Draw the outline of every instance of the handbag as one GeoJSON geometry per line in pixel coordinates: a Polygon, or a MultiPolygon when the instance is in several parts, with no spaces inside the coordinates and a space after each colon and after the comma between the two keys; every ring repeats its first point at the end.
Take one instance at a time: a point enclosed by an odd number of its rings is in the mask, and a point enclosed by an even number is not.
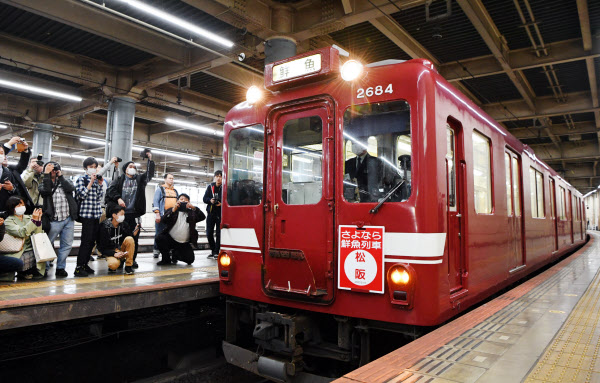
{"type": "Polygon", "coordinates": [[[47,233],[36,233],[31,236],[31,240],[34,253],[36,258],[36,262],[44,262],[51,261],[57,258],[54,248],[48,237],[47,233]]]}
{"type": "Polygon", "coordinates": [[[24,243],[24,238],[20,238],[12,236],[8,234],[5,234],[3,239],[0,243],[0,253],[15,253],[19,252],[23,249],[24,243]]]}

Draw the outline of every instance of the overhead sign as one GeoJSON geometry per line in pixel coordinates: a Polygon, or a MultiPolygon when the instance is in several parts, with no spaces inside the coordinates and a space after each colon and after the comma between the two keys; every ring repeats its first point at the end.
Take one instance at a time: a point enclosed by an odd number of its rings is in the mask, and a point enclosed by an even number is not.
{"type": "Polygon", "coordinates": [[[338,236],[338,288],[341,289],[374,293],[384,293],[384,265],[383,244],[385,228],[382,226],[367,226],[360,229],[352,225],[340,225],[338,236]]]}
{"type": "Polygon", "coordinates": [[[321,71],[321,54],[317,54],[305,57],[274,66],[272,74],[273,78],[273,82],[276,82],[305,75],[316,72],[321,71]]]}

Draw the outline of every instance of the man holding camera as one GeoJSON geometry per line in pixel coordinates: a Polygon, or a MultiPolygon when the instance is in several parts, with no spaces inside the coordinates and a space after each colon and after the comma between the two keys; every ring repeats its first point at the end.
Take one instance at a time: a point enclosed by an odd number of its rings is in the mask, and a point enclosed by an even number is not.
{"type": "Polygon", "coordinates": [[[52,161],[45,164],[43,171],[43,175],[42,182],[39,187],[39,193],[43,199],[43,211],[42,220],[43,226],[49,226],[48,236],[51,243],[60,235],[60,247],[58,252],[57,267],[55,274],[56,277],[67,277],[68,274],[65,269],[66,265],[66,260],[71,250],[74,237],[74,223],[77,218],[78,211],[77,204],[73,195],[75,188],[72,182],[67,178],[63,177],[60,165],[52,161]]]}
{"type": "Polygon", "coordinates": [[[42,180],[42,172],[44,164],[42,160],[42,154],[38,154],[37,158],[31,159],[29,165],[25,171],[21,175],[22,179],[31,199],[34,206],[39,207],[43,205],[43,197],[41,197],[39,190],[38,190],[42,180]]]}
{"type": "Polygon", "coordinates": [[[79,219],[82,225],[81,242],[77,259],[77,266],[74,275],[77,277],[86,277],[90,274],[94,274],[96,272],[88,265],[95,242],[99,226],[99,220],[102,214],[101,204],[104,197],[103,185],[102,187],[103,179],[97,179],[98,161],[92,157],[87,157],[83,163],[83,167],[86,171],[86,174],[79,177],[76,183],[76,196],[79,203],[79,219]]]}
{"type": "Polygon", "coordinates": [[[109,272],[114,272],[120,267],[123,260],[125,260],[125,268],[124,272],[129,275],[134,274],[133,267],[133,260],[135,248],[135,244],[134,237],[139,234],[139,226],[135,231],[131,232],[131,227],[125,222],[125,209],[121,206],[113,204],[112,211],[107,212],[112,216],[101,223],[98,236],[97,246],[102,255],[106,257],[109,272]]]}
{"type": "MultiPolygon", "coordinates": [[[[11,177],[10,182],[13,187],[12,194],[20,196],[26,204],[26,214],[31,214],[35,208],[34,204],[26,186],[21,177],[21,173],[27,168],[31,154],[30,150],[27,143],[24,138],[17,137],[13,137],[3,148],[5,154],[2,158],[2,168],[7,170],[11,177]],[[6,155],[12,150],[12,145],[16,146],[17,150],[20,154],[20,158],[17,165],[8,165],[8,159],[6,155]]],[[[3,188],[4,189],[11,187],[7,184],[3,188]]]]}
{"type": "MultiPolygon", "coordinates": [[[[107,200],[107,209],[111,211],[115,204],[125,208],[125,221],[135,231],[139,226],[135,220],[146,213],[146,204],[145,189],[148,182],[153,178],[155,165],[151,159],[153,154],[148,150],[143,150],[143,157],[148,159],[147,171],[142,174],[138,174],[135,163],[131,161],[126,162],[122,167],[123,173],[116,181],[111,184],[107,191],[106,202],[107,200]]],[[[133,268],[139,267],[135,261],[137,256],[139,232],[134,236],[135,246],[133,268]]]]}
{"type": "Polygon", "coordinates": [[[159,234],[164,230],[165,226],[162,221],[165,211],[175,206],[178,200],[178,193],[174,186],[174,176],[170,173],[165,173],[164,178],[165,182],[155,190],[152,209],[155,214],[155,231],[154,254],[154,258],[158,258],[160,253],[156,239],[159,234]]]}
{"type": "Polygon", "coordinates": [[[207,188],[203,200],[207,205],[206,232],[208,241],[211,249],[211,254],[206,258],[211,259],[217,259],[220,248],[220,232],[221,210],[222,184],[222,170],[218,170],[214,172],[215,182],[211,183],[207,188]],[[215,225],[216,227],[216,242],[214,237],[215,231],[215,225]]]}
{"type": "Polygon", "coordinates": [[[191,266],[195,259],[193,247],[197,247],[198,233],[196,229],[196,223],[200,222],[206,218],[199,208],[193,206],[188,195],[183,193],[179,197],[178,201],[175,206],[166,210],[161,222],[165,225],[164,230],[155,238],[163,258],[156,265],[169,265],[180,260],[191,266]]]}

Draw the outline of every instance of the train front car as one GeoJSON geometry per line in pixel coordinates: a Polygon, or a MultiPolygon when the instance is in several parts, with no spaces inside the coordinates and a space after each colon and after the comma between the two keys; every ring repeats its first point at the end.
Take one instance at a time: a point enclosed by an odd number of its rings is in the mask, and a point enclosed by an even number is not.
{"type": "Polygon", "coordinates": [[[225,122],[224,174],[226,186],[223,206],[221,255],[218,259],[222,293],[227,295],[227,340],[223,346],[228,361],[264,376],[285,380],[305,373],[322,361],[338,361],[355,366],[369,359],[369,330],[394,326],[397,331],[414,331],[413,325],[425,326],[438,324],[450,315],[449,291],[458,286],[448,280],[449,267],[444,257],[446,234],[446,128],[436,131],[435,98],[435,70],[426,60],[383,62],[367,67],[350,60],[341,67],[337,49],[325,48],[267,65],[265,71],[266,93],[261,99],[257,88],[248,92],[252,102],[243,102],[230,111],[225,122]]]}

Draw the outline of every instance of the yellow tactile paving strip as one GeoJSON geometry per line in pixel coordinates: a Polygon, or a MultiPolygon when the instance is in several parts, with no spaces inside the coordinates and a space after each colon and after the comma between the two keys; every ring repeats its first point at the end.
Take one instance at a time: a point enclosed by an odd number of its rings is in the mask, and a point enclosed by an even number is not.
{"type": "Polygon", "coordinates": [[[206,273],[218,273],[218,266],[213,266],[211,267],[182,268],[167,270],[159,270],[150,272],[138,273],[131,275],[126,275],[119,273],[112,275],[94,277],[77,279],[74,278],[62,280],[44,281],[36,282],[18,283],[7,285],[0,285],[0,292],[4,292],[16,290],[38,289],[41,288],[58,287],[70,285],[80,285],[104,282],[122,281],[124,279],[132,279],[153,278],[167,276],[186,274],[190,274],[199,272],[206,273]]]}
{"type": "Polygon", "coordinates": [[[529,383],[550,382],[600,382],[600,273],[598,273],[571,313],[569,317],[537,363],[532,369],[530,374],[526,377],[525,382],[529,383]]]}

